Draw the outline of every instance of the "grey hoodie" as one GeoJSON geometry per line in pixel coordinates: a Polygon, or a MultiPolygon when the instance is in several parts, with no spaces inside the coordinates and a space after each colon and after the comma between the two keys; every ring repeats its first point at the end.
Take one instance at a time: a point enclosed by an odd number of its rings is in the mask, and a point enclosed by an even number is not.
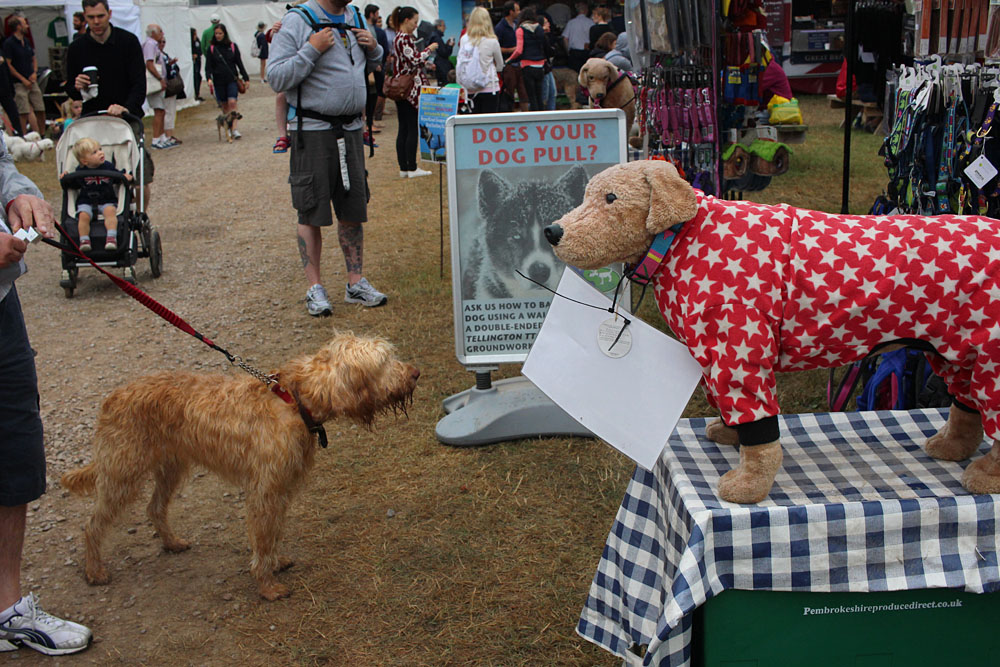
{"type": "MultiPolygon", "coordinates": [[[[19,173],[10,154],[7,150],[5,143],[0,138],[0,210],[5,209],[6,205],[19,195],[26,194],[42,197],[41,191],[25,176],[19,173]]],[[[23,259],[16,264],[9,265],[0,271],[0,300],[6,297],[15,279],[27,270],[23,259]]],[[[10,227],[6,224],[6,220],[0,217],[0,233],[11,233],[10,227]]]]}
{"type": "MultiPolygon", "coordinates": [[[[377,43],[370,52],[358,44],[353,33],[347,33],[351,54],[337,34],[332,47],[322,54],[307,42],[314,32],[308,22],[298,12],[290,11],[283,17],[281,28],[273,37],[266,69],[268,83],[277,92],[286,92],[288,104],[299,107],[298,88],[301,82],[302,107],[322,114],[336,116],[362,114],[365,108],[366,96],[366,68],[374,69],[381,62],[382,48],[377,43]]],[[[302,130],[309,131],[329,129],[330,124],[305,117],[302,130]]],[[[321,22],[327,21],[326,15],[316,0],[309,0],[303,5],[309,7],[321,22]]],[[[360,26],[355,26],[355,12],[353,8],[345,7],[346,25],[368,28],[362,17],[360,26]]],[[[363,119],[359,119],[344,126],[348,131],[363,128],[363,119]]]]}

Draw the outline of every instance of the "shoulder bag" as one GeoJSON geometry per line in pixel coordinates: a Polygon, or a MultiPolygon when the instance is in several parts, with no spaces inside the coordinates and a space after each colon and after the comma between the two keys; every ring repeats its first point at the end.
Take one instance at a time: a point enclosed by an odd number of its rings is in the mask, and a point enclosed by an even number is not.
{"type": "Polygon", "coordinates": [[[383,87],[383,95],[388,99],[396,101],[404,101],[408,100],[410,91],[414,84],[415,74],[395,74],[398,65],[398,61],[395,54],[390,56],[391,66],[387,61],[387,65],[392,74],[387,74],[384,80],[383,87]]]}
{"type": "Polygon", "coordinates": [[[163,89],[159,78],[155,76],[146,67],[146,96],[153,95],[162,91],[163,89]]]}
{"type": "Polygon", "coordinates": [[[170,58],[165,52],[163,56],[167,63],[167,68],[166,85],[164,91],[166,97],[174,97],[183,98],[185,93],[183,80],[180,75],[179,66],[175,63],[169,65],[170,58]]]}

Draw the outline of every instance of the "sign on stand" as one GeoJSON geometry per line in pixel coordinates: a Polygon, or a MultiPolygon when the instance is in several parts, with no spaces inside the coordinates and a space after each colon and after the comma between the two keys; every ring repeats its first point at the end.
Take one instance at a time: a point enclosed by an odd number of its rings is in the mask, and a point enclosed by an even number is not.
{"type": "MultiPolygon", "coordinates": [[[[582,202],[588,179],[605,168],[626,162],[624,113],[619,109],[453,116],[447,120],[445,138],[448,178],[455,342],[458,361],[477,373],[477,388],[446,399],[444,407],[447,416],[438,423],[438,438],[447,444],[470,445],[545,434],[590,434],[559,409],[523,377],[490,384],[488,372],[500,363],[523,363],[539,331],[564,268],[543,236],[543,229],[582,202]]],[[[621,266],[584,272],[584,279],[611,297],[621,278],[621,266]]],[[[628,310],[628,288],[618,298],[628,310]]]]}
{"type": "Polygon", "coordinates": [[[419,152],[422,160],[439,163],[445,162],[446,156],[445,144],[446,140],[445,126],[447,119],[457,114],[459,105],[465,90],[459,87],[437,87],[425,86],[421,87],[418,103],[419,152]]]}

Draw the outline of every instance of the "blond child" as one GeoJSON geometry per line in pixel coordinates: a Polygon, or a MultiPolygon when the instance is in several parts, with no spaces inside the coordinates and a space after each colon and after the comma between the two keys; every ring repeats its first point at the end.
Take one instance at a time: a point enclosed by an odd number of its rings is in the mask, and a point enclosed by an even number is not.
{"type": "Polygon", "coordinates": [[[82,114],[82,100],[68,100],[64,105],[64,120],[63,129],[67,128],[72,122],[80,118],[82,114]]]}
{"type": "MultiPolygon", "coordinates": [[[[102,147],[95,139],[85,137],[77,141],[73,146],[72,151],[79,164],[74,173],[82,173],[86,175],[81,179],[77,199],[77,216],[81,251],[91,251],[90,225],[95,209],[103,212],[105,228],[107,233],[105,250],[111,251],[117,250],[117,197],[114,186],[115,181],[111,177],[99,175],[86,176],[87,172],[96,170],[119,171],[107,160],[102,147]]],[[[132,174],[125,173],[125,179],[132,181],[132,174]]]]}

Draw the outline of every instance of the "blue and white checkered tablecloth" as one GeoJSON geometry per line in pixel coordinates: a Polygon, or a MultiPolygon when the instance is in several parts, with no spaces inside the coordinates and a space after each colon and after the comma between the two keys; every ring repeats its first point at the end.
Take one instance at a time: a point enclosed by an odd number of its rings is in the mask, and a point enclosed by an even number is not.
{"type": "MultiPolygon", "coordinates": [[[[738,449],[714,444],[704,438],[705,419],[681,420],[654,472],[637,466],[608,538],[577,629],[579,634],[635,665],[688,665],[691,657],[691,611],[725,589],[828,592],[869,592],[948,587],[978,593],[1000,591],[997,521],[1000,516],[1000,496],[971,496],[960,485],[964,464],[933,460],[922,451],[922,443],[945,423],[947,411],[933,410],[789,415],[780,418],[785,460],[768,499],[757,505],[736,505],[721,501],[715,493],[719,477],[738,463],[738,449]],[[647,646],[644,660],[629,648],[647,646]]],[[[984,440],[977,457],[990,448],[984,440]]]]}

